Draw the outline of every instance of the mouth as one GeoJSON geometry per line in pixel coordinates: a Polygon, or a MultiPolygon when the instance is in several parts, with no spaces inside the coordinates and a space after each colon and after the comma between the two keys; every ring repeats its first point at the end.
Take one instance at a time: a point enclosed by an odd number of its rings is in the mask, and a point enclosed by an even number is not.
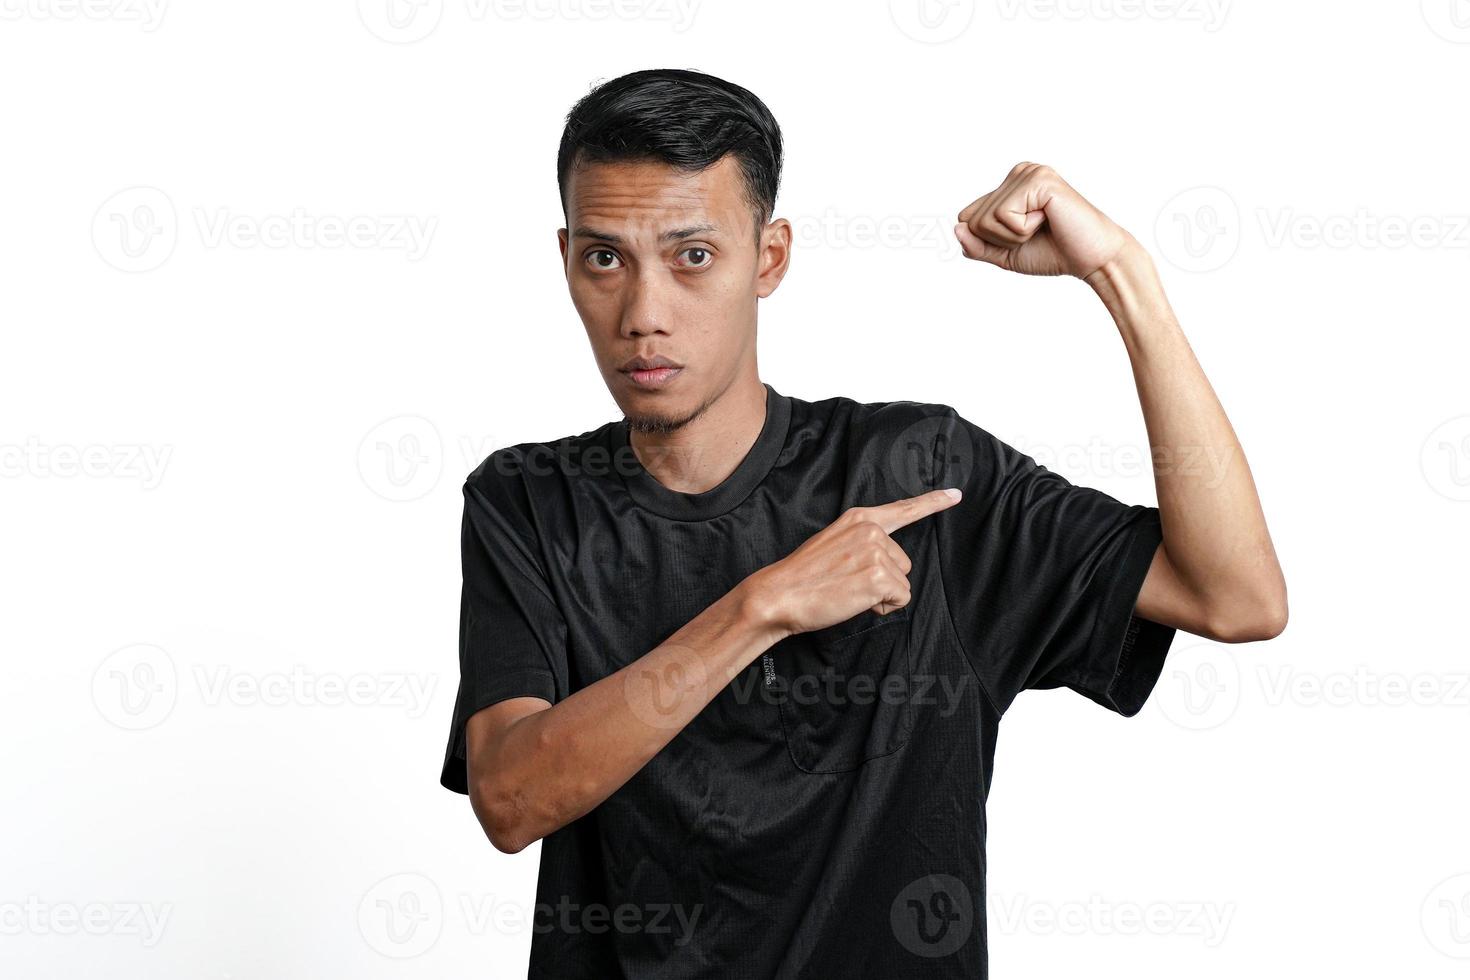
{"type": "Polygon", "coordinates": [[[682,366],[665,357],[657,356],[648,358],[638,357],[630,360],[620,367],[620,372],[639,388],[650,390],[661,388],[670,383],[682,370],[682,366]]]}

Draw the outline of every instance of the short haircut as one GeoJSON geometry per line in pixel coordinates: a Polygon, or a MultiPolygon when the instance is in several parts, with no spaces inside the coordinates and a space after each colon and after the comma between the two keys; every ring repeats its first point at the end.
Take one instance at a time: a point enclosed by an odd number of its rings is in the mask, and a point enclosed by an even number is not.
{"type": "Polygon", "coordinates": [[[678,69],[651,69],[632,72],[602,83],[578,101],[568,113],[558,153],[558,180],[564,219],[567,214],[567,185],[573,166],[620,161],[660,161],[689,173],[702,171],[733,152],[743,172],[747,200],[755,216],[755,240],[774,212],[782,161],[782,138],[777,122],[761,99],[739,85],[700,72],[678,69]]]}

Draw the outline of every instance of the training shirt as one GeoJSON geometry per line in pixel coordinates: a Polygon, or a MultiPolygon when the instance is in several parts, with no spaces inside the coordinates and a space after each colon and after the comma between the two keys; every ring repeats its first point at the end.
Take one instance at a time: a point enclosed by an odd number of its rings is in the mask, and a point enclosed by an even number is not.
{"type": "MultiPolygon", "coordinates": [[[[999,720],[1022,689],[1066,687],[1125,717],[1137,713],[1156,682],[1176,630],[1132,613],[1161,534],[1158,511],[1071,483],[941,404],[785,397],[766,383],[766,419],[757,440],[727,480],[700,495],[668,490],[646,471],[629,446],[626,418],[556,442],[524,443],[492,452],[464,483],[459,687],[440,779],[444,788],[467,793],[464,728],[469,715],[509,697],[536,696],[553,703],[639,659],[754,571],[782,559],[852,506],[880,504],[952,485],[963,489],[963,500],[891,534],[912,561],[910,604],[886,616],[867,611],[834,626],[785,638],[758,657],[638,773],[594,810],[542,840],[529,973],[531,979],[803,980],[985,977],[985,810],[999,720]]],[[[656,706],[660,676],[632,671],[626,682],[653,685],[656,706]]]]}

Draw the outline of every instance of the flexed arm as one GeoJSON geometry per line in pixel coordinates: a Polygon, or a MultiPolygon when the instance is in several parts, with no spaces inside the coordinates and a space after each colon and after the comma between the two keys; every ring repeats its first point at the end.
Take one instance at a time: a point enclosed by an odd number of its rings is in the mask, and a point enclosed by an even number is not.
{"type": "Polygon", "coordinates": [[[1272,638],[1284,629],[1287,618],[1286,588],[1251,472],[1233,429],[1170,307],[1151,258],[1139,242],[1074,190],[1050,167],[1033,163],[1018,164],[999,187],[960,210],[955,231],[967,257],[1026,275],[1071,275],[1088,283],[1113,317],[1130,359],[1153,456],[1163,538],[1135,605],[1139,616],[1219,641],[1239,642],[1272,638]],[[1216,464],[1206,468],[1191,464],[1202,455],[1216,464]]]}

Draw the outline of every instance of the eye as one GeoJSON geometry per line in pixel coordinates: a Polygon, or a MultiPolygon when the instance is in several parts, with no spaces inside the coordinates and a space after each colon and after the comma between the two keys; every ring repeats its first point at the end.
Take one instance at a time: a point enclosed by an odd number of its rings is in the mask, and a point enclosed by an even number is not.
{"type": "Polygon", "coordinates": [[[710,250],[706,248],[698,246],[687,248],[679,254],[694,257],[695,261],[686,264],[694,268],[704,268],[713,262],[713,256],[710,250]]]}
{"type": "Polygon", "coordinates": [[[596,269],[604,271],[617,268],[620,259],[616,252],[605,248],[599,248],[588,252],[585,258],[596,269]]]}

